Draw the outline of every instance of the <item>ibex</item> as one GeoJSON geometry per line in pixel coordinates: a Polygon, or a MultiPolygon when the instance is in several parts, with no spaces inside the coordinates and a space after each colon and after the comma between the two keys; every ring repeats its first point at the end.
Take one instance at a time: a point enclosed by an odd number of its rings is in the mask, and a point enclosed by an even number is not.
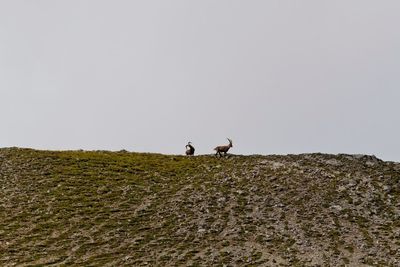
{"type": "Polygon", "coordinates": [[[185,146],[186,150],[186,155],[191,156],[193,156],[195,151],[195,148],[193,147],[191,142],[187,142],[189,143],[185,146]]]}
{"type": "Polygon", "coordinates": [[[215,147],[214,149],[216,152],[215,156],[216,155],[225,156],[230,148],[233,147],[232,142],[233,141],[228,138],[227,138],[229,142],[229,144],[228,145],[220,146],[215,147]],[[224,155],[221,154],[223,151],[224,155]]]}

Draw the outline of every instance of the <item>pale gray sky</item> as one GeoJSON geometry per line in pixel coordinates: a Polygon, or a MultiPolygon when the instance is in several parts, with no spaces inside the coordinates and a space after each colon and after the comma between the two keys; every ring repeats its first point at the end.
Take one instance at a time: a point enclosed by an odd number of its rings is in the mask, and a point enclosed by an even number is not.
{"type": "Polygon", "coordinates": [[[310,152],[375,154],[382,159],[400,161],[400,126],[398,116],[400,112],[400,0],[306,0],[302,1],[268,0],[179,0],[140,1],[100,0],[38,0],[34,1],[0,0],[0,114],[1,121],[0,146],[14,146],[47,149],[109,149],[182,154],[187,141],[193,141],[198,153],[211,153],[214,146],[226,143],[226,136],[234,140],[233,154],[280,154],[310,152]]]}

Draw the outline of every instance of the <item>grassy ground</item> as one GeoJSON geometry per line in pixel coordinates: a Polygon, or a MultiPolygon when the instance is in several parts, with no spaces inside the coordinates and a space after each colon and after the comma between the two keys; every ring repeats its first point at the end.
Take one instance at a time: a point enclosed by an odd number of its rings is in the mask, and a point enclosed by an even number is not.
{"type": "Polygon", "coordinates": [[[0,150],[0,266],[206,266],[400,266],[400,164],[383,162],[372,156],[333,155],[315,154],[276,156],[231,156],[221,159],[210,156],[185,157],[138,153],[98,151],[94,152],[76,151],[58,152],[11,148],[0,150]]]}

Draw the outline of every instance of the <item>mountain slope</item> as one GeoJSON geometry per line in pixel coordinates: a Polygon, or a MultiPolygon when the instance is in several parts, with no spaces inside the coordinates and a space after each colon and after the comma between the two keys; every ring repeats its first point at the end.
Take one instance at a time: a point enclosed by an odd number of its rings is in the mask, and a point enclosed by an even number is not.
{"type": "Polygon", "coordinates": [[[280,156],[232,156],[220,159],[212,156],[188,157],[126,152],[42,151],[27,149],[8,148],[0,150],[0,266],[60,265],[73,266],[244,266],[400,266],[400,164],[381,161],[373,156],[309,154],[280,156]]]}

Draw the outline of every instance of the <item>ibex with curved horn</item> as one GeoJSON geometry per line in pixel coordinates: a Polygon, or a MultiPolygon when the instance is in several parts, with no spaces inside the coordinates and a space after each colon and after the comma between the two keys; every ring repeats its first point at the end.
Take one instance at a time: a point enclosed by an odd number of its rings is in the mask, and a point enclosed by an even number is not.
{"type": "Polygon", "coordinates": [[[193,156],[195,151],[195,148],[193,147],[191,142],[187,142],[189,143],[185,146],[186,150],[186,155],[191,156],[193,156]]]}
{"type": "Polygon", "coordinates": [[[225,156],[230,148],[233,147],[232,142],[233,141],[228,138],[227,138],[229,142],[229,144],[228,145],[220,146],[215,147],[214,149],[216,152],[215,156],[216,155],[225,156]],[[224,153],[224,155],[221,154],[224,153]]]}

